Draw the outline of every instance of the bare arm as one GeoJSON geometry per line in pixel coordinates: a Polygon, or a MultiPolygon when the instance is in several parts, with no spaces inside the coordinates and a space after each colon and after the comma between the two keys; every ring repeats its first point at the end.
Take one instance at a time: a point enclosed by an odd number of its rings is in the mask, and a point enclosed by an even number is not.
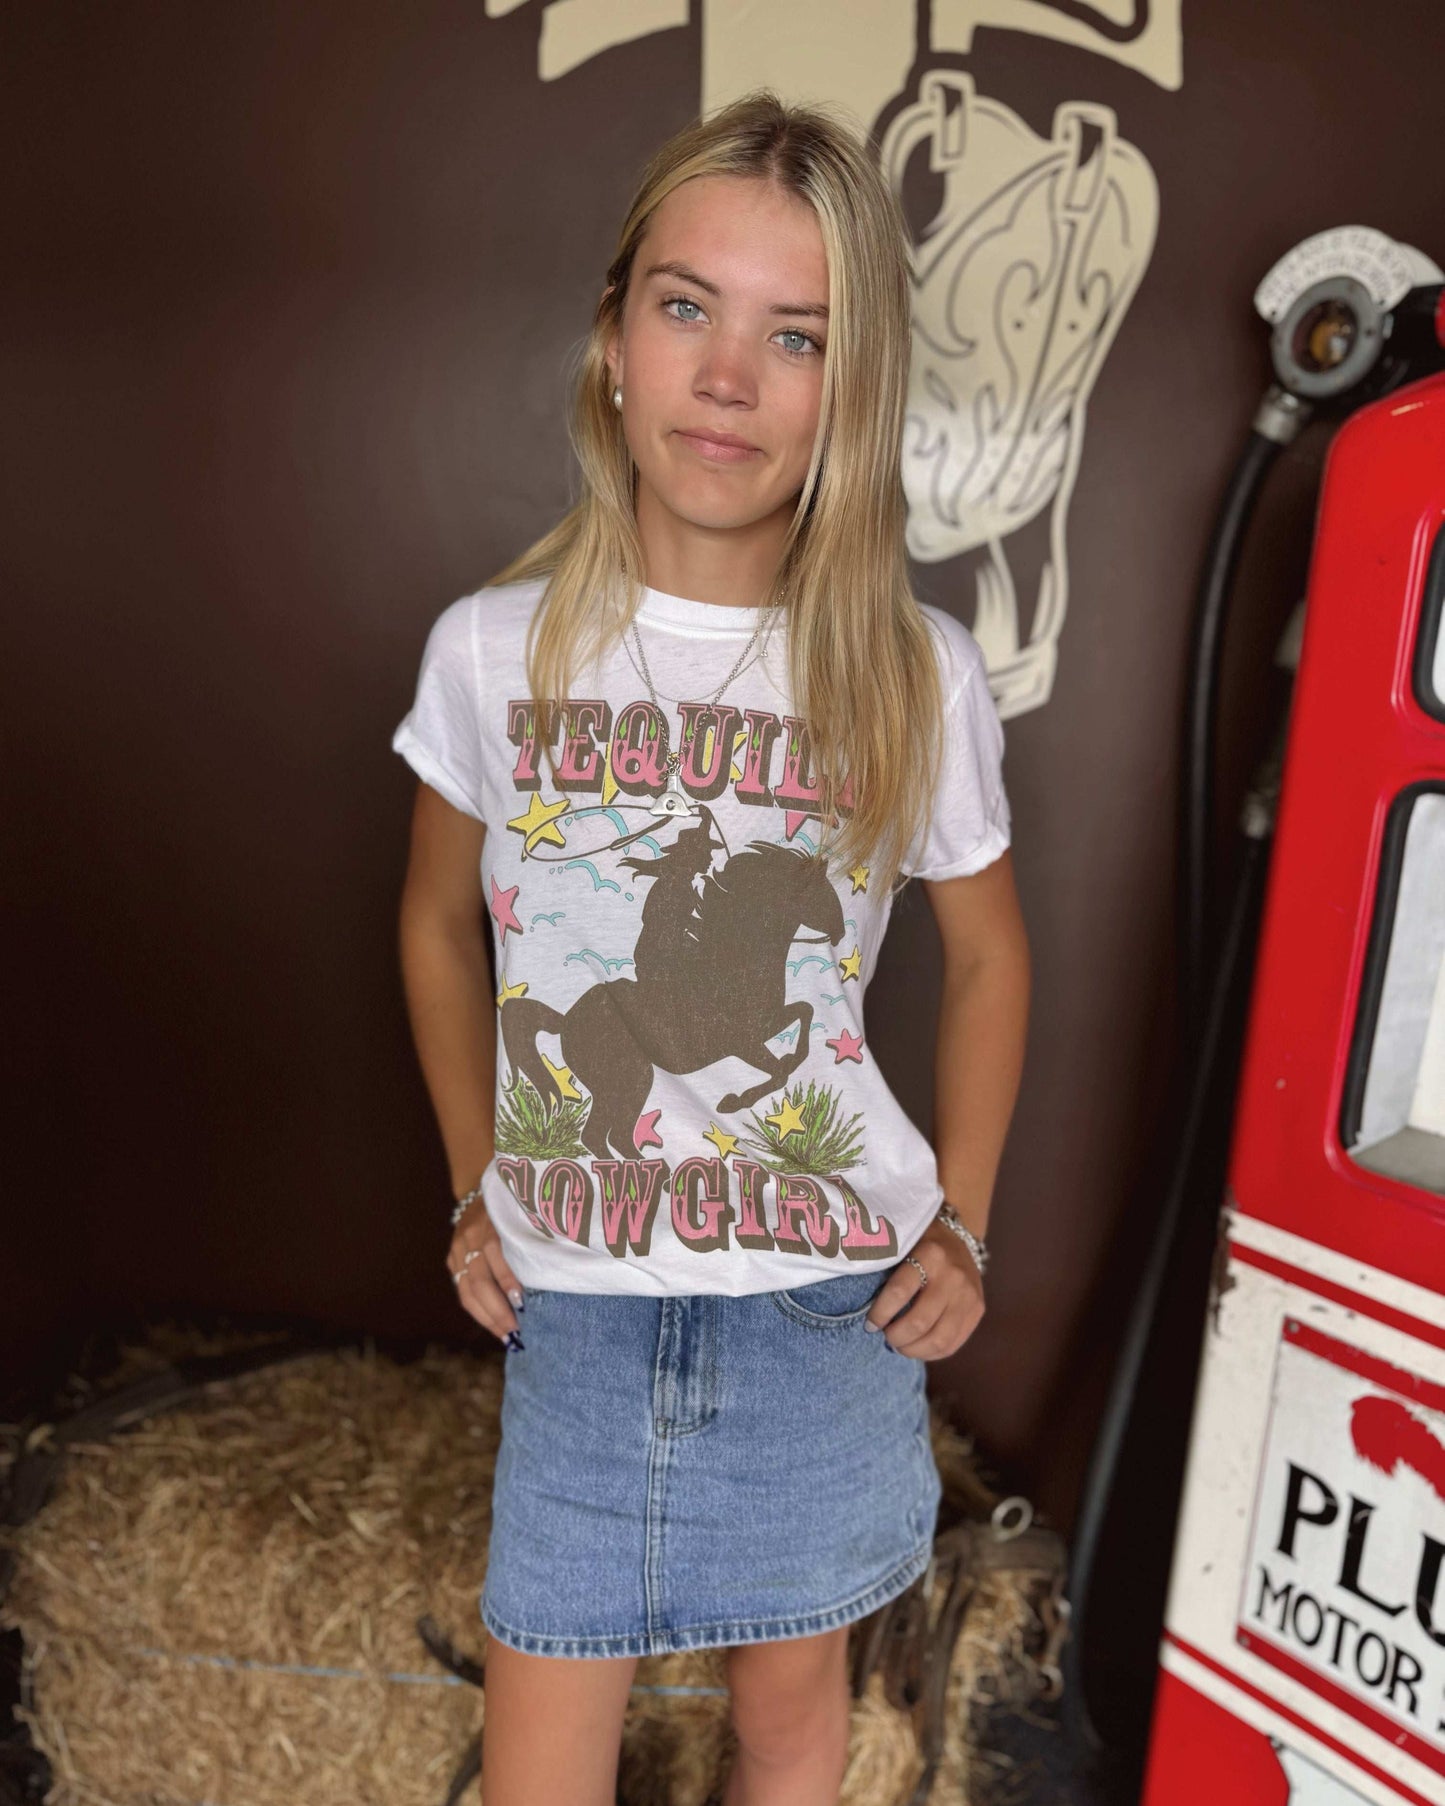
{"type": "MultiPolygon", "coordinates": [[[[979,873],[923,883],[944,943],[944,970],[935,1062],[935,1143],[940,1183],[961,1221],[980,1238],[986,1233],[994,1182],[1021,1078],[1031,982],[1030,956],[1014,882],[1011,853],[1007,850],[979,873]]],[[[904,1261],[884,1284],[869,1317],[897,1349],[926,1361],[952,1354],[973,1333],[985,1311],[981,1276],[965,1243],[937,1220],[924,1231],[913,1251],[928,1276],[926,1285],[904,1261]],[[922,1285],[923,1297],[904,1312],[922,1285]]]]}
{"type": "Polygon", "coordinates": [[[1011,852],[1007,851],[977,874],[924,884],[944,945],[944,970],[935,1059],[935,1142],[941,1184],[960,1218],[977,1236],[985,1236],[994,1184],[1021,1079],[1031,987],[1030,954],[1014,880],[1011,852]]]}
{"type": "MultiPolygon", "coordinates": [[[[419,781],[414,804],[408,865],[400,903],[398,944],[404,989],[415,1044],[446,1152],[454,1194],[458,1198],[474,1188],[493,1155],[495,1142],[496,1017],[485,940],[479,860],[486,829],[419,781]]],[[[494,1227],[478,1199],[456,1227],[448,1262],[453,1273],[467,1267],[457,1293],[468,1312],[501,1337],[518,1323],[504,1292],[520,1285],[503,1257],[494,1227]]]]}

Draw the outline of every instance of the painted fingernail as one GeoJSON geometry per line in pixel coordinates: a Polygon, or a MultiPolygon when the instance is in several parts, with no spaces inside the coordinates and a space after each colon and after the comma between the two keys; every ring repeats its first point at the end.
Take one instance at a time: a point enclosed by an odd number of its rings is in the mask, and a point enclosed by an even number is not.
{"type": "Polygon", "coordinates": [[[508,1289],[507,1296],[509,1300],[516,1309],[521,1310],[525,1308],[522,1292],[516,1288],[508,1289]]]}
{"type": "Polygon", "coordinates": [[[869,1332],[876,1332],[880,1330],[882,1326],[878,1323],[871,1320],[865,1319],[864,1328],[869,1332]]]}
{"type": "Polygon", "coordinates": [[[517,1331],[513,1330],[508,1333],[504,1340],[504,1344],[509,1352],[524,1351],[525,1345],[517,1331]]]}

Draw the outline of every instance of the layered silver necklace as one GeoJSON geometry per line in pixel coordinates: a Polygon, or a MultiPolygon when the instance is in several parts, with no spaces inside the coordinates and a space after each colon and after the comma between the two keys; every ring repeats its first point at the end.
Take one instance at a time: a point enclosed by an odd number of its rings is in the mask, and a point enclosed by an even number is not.
{"type": "MultiPolygon", "coordinates": [[[[680,748],[669,751],[665,766],[668,775],[665,790],[654,800],[649,813],[660,816],[696,816],[700,813],[682,786],[677,774],[682,755],[680,748]]],[[[704,700],[704,709],[715,709],[728,685],[737,677],[766,629],[770,629],[783,605],[776,605],[762,611],[752,634],[737,661],[712,696],[704,700]]],[[[652,704],[660,717],[662,711],[634,617],[631,626],[632,637],[652,704]]]]}

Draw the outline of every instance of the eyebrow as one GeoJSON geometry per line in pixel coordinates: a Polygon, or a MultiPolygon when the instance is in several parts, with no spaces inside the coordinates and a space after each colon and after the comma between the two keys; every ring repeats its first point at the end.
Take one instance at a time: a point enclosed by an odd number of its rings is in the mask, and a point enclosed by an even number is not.
{"type": "MultiPolygon", "coordinates": [[[[648,267],[644,273],[644,280],[657,276],[668,276],[692,284],[712,296],[721,297],[723,290],[680,261],[666,260],[648,267]]],[[[818,303],[774,304],[768,311],[774,315],[787,315],[827,319],[830,311],[826,305],[818,303]]]]}

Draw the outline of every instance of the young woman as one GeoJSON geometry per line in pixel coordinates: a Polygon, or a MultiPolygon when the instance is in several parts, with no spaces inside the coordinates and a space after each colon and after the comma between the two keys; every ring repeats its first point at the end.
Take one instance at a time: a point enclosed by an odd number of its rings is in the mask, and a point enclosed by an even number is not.
{"type": "Polygon", "coordinates": [[[624,1711],[641,1654],[725,1647],[737,1744],[725,1806],[820,1806],[837,1800],[849,1742],[848,1627],[905,1589],[929,1562],[941,1489],[929,1437],[925,1363],[954,1353],[981,1321],[989,1202],[1021,1071],[1030,970],[1011,868],[1000,726],[973,635],[909,590],[899,452],[909,358],[909,274],[904,222],[865,144],[825,109],[785,105],[764,90],[695,123],[656,154],[627,216],[580,364],[573,417],[582,499],[540,542],[432,626],[413,706],[392,742],[419,775],[399,940],[409,1010],[458,1199],[448,1263],[463,1308],[509,1347],[482,1614],[486,1629],[485,1806],[598,1806],[613,1800],[624,1711]],[[899,885],[923,880],[945,948],[932,1148],[877,1071],[862,1002],[899,885]]]}

